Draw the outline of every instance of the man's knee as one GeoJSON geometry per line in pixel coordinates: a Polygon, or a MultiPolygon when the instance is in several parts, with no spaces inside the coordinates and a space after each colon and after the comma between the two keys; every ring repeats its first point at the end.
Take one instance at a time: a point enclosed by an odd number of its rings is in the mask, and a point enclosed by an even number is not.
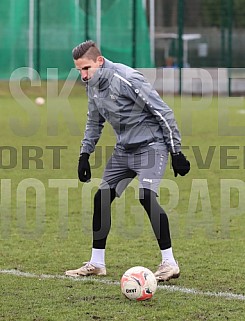
{"type": "Polygon", "coordinates": [[[101,206],[101,202],[103,201],[103,203],[108,204],[110,204],[115,198],[116,194],[115,189],[98,189],[98,190],[94,196],[94,204],[97,206],[101,206]]]}
{"type": "Polygon", "coordinates": [[[94,203],[98,203],[99,202],[100,204],[101,198],[101,191],[99,188],[94,196],[94,203]]]}
{"type": "Polygon", "coordinates": [[[139,200],[142,206],[145,208],[147,207],[148,208],[153,203],[151,202],[156,202],[156,193],[149,189],[143,188],[139,190],[139,200]]]}

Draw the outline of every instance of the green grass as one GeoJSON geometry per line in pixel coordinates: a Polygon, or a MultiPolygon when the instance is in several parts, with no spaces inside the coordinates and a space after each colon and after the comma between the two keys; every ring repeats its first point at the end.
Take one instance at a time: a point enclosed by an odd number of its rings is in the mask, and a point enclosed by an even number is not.
{"type": "MultiPolygon", "coordinates": [[[[243,100],[230,98],[213,98],[165,97],[166,102],[174,109],[179,126],[183,133],[182,142],[186,154],[192,165],[191,172],[185,177],[174,178],[170,164],[159,191],[159,201],[169,214],[174,252],[181,266],[181,278],[166,283],[178,289],[173,292],[168,288],[160,287],[151,301],[133,302],[122,297],[118,283],[124,271],[132,266],[143,265],[154,271],[160,261],[160,254],[148,221],[137,200],[137,181],[133,182],[126,192],[113,204],[112,227],[108,240],[106,256],[108,276],[103,279],[113,283],[101,283],[99,278],[76,282],[70,279],[16,276],[0,273],[1,303],[0,320],[30,320],[34,321],[61,320],[171,320],[175,321],[202,320],[224,320],[241,321],[245,319],[244,300],[204,294],[223,292],[245,295],[244,229],[245,225],[244,164],[244,125],[245,115],[238,111],[245,108],[243,100]],[[197,293],[183,293],[180,289],[195,289],[197,293]]],[[[0,270],[16,270],[35,274],[60,275],[67,269],[76,268],[90,258],[92,197],[100,180],[108,153],[107,149],[113,146],[115,140],[112,129],[106,124],[97,151],[103,155],[91,158],[93,180],[90,184],[77,183],[77,165],[80,143],[85,125],[87,109],[84,91],[80,86],[75,86],[68,98],[48,97],[46,105],[39,107],[32,105],[26,108],[25,98],[17,102],[9,92],[7,84],[1,83],[0,98],[1,134],[1,222],[0,231],[1,243],[0,270]],[[38,163],[32,160],[28,161],[28,156],[35,157],[36,152],[40,153],[38,163]],[[61,183],[70,185],[68,193],[61,189],[61,183]],[[11,146],[12,158],[10,163],[9,152],[2,146],[11,146]],[[62,147],[59,157],[52,153],[62,147]],[[33,182],[37,188],[29,187],[33,182]]],[[[21,88],[33,103],[35,96],[46,95],[46,83],[41,87],[32,87],[25,82],[21,88]]],[[[60,83],[59,92],[64,84],[60,83]]]]}

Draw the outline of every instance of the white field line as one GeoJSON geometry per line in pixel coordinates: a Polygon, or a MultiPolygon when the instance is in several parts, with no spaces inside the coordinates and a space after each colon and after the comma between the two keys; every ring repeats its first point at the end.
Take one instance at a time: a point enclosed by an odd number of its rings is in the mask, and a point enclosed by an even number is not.
{"type": "MultiPolygon", "coordinates": [[[[85,277],[87,278],[75,277],[76,278],[59,275],[36,274],[27,272],[22,272],[14,269],[12,270],[0,270],[0,274],[5,274],[17,276],[30,278],[45,279],[54,279],[69,280],[77,282],[85,282],[92,281],[98,283],[106,284],[111,285],[120,285],[120,282],[102,278],[85,277]]],[[[171,292],[178,292],[187,294],[205,296],[214,297],[218,297],[227,299],[240,300],[245,301],[245,295],[241,294],[237,294],[229,292],[218,292],[202,291],[190,288],[181,287],[173,285],[158,285],[158,290],[163,290],[171,292]]]]}

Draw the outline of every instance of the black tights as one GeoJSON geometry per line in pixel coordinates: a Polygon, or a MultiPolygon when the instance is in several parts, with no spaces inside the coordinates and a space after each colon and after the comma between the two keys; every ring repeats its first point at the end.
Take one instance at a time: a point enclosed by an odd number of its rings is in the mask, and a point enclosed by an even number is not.
{"type": "MultiPolygon", "coordinates": [[[[101,249],[105,249],[106,244],[106,240],[110,230],[111,224],[111,204],[115,198],[116,194],[115,189],[107,189],[101,190],[99,189],[95,195],[94,200],[93,230],[93,248],[101,249]]],[[[140,202],[146,211],[150,220],[151,224],[161,250],[167,249],[171,247],[171,240],[170,235],[168,218],[166,214],[162,208],[161,208],[156,199],[156,193],[148,189],[140,189],[140,202]]]]}

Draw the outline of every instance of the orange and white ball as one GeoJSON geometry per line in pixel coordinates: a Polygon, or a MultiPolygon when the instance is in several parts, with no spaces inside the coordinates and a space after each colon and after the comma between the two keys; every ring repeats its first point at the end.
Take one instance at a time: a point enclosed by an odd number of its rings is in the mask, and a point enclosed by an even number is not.
{"type": "Polygon", "coordinates": [[[144,267],[140,266],[136,266],[129,269],[124,273],[121,279],[121,291],[128,299],[133,300],[137,300],[139,301],[151,299],[155,293],[157,288],[157,281],[152,271],[144,267]]]}

